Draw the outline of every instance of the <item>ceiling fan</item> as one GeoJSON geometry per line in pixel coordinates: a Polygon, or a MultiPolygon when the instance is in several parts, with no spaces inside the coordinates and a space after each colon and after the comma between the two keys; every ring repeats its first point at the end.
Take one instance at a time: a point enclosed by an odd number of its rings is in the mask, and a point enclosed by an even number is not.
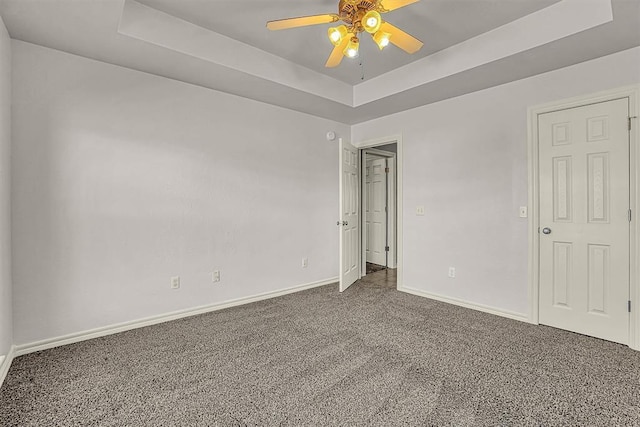
{"type": "Polygon", "coordinates": [[[332,23],[341,21],[345,24],[329,28],[328,37],[334,47],[325,65],[327,67],[337,67],[342,60],[343,56],[354,58],[358,56],[359,44],[359,34],[363,32],[370,33],[374,41],[381,50],[391,43],[410,54],[417,52],[423,45],[421,41],[389,23],[382,20],[381,13],[385,13],[419,1],[420,0],[339,0],[338,14],[328,14],[307,16],[277,20],[267,22],[267,28],[271,30],[279,30],[314,25],[332,23]]]}

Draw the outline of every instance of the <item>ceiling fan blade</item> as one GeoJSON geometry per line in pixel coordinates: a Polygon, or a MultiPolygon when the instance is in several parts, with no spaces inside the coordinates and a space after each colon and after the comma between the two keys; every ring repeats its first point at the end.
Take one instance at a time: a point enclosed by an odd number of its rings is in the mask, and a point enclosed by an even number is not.
{"type": "Polygon", "coordinates": [[[421,41],[400,29],[387,22],[383,22],[379,29],[390,34],[391,36],[389,40],[391,43],[410,54],[417,52],[424,45],[421,41]]]}
{"type": "Polygon", "coordinates": [[[267,22],[267,28],[271,30],[279,30],[292,28],[313,25],[337,22],[339,19],[338,15],[332,14],[325,14],[321,15],[316,15],[292,18],[271,21],[267,22]]]}
{"type": "Polygon", "coordinates": [[[330,55],[324,67],[330,68],[338,66],[341,62],[344,56],[343,52],[349,42],[353,36],[353,34],[348,34],[342,41],[339,45],[335,46],[330,55]]]}
{"type": "Polygon", "coordinates": [[[382,7],[386,12],[395,10],[396,9],[412,4],[419,1],[420,0],[382,0],[380,4],[381,4],[382,7]]]}

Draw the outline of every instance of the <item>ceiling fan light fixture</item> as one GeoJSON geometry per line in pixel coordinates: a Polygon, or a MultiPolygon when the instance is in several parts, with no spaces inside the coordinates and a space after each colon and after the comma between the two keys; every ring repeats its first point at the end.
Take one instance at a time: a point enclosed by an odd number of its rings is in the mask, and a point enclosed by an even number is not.
{"type": "Polygon", "coordinates": [[[370,10],[362,17],[361,24],[365,31],[372,34],[378,31],[381,25],[382,21],[381,16],[379,12],[375,10],[370,10]]]}
{"type": "Polygon", "coordinates": [[[382,14],[419,2],[421,0],[338,0],[338,13],[332,13],[289,18],[267,21],[268,30],[279,30],[325,24],[331,24],[335,25],[326,31],[333,48],[324,66],[328,68],[338,67],[345,57],[354,58],[359,57],[359,40],[358,35],[368,32],[381,51],[390,43],[409,54],[415,53],[422,48],[423,43],[419,40],[401,29],[382,19],[382,14]]]}
{"type": "Polygon", "coordinates": [[[329,39],[334,46],[338,46],[347,35],[348,31],[347,27],[345,25],[341,25],[337,27],[331,27],[328,31],[328,35],[329,39]]]}
{"type": "Polygon", "coordinates": [[[359,39],[355,36],[351,38],[351,39],[344,50],[344,55],[349,58],[354,58],[358,57],[359,51],[359,39]]]}
{"type": "Polygon", "coordinates": [[[374,35],[373,33],[372,38],[379,48],[381,50],[388,46],[390,42],[391,34],[388,33],[381,30],[378,30],[374,35]]]}

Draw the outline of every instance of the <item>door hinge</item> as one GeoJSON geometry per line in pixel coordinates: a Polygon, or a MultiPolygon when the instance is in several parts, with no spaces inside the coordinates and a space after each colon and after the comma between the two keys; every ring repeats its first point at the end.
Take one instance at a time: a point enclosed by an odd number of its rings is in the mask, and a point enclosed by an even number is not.
{"type": "Polygon", "coordinates": [[[631,222],[632,220],[632,211],[630,208],[628,211],[628,221],[631,222]]]}
{"type": "Polygon", "coordinates": [[[388,167],[385,168],[385,173],[389,173],[390,172],[390,168],[388,167]]]}
{"type": "Polygon", "coordinates": [[[628,130],[630,131],[632,128],[632,119],[634,119],[638,117],[636,116],[632,116],[628,118],[628,130]]]}
{"type": "Polygon", "coordinates": [[[628,304],[628,311],[630,314],[631,310],[631,302],[629,299],[628,304]]]}
{"type": "Polygon", "coordinates": [[[389,246],[385,246],[385,251],[389,251],[390,249],[390,247],[389,246]]]}

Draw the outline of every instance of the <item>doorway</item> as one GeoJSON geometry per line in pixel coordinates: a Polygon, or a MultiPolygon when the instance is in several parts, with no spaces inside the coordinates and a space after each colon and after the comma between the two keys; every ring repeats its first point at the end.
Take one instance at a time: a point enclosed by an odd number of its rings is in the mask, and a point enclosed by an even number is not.
{"type": "Polygon", "coordinates": [[[361,150],[361,162],[363,166],[361,171],[362,193],[362,233],[361,237],[363,276],[382,270],[396,268],[396,185],[396,159],[397,145],[394,143],[361,150]]]}
{"type": "Polygon", "coordinates": [[[634,210],[637,200],[638,133],[631,125],[637,110],[637,87],[608,92],[590,97],[551,104],[530,110],[530,190],[532,213],[530,224],[530,253],[531,267],[530,292],[532,304],[531,321],[627,345],[637,349],[638,316],[631,309],[638,296],[637,267],[637,214],[634,210]]]}
{"type": "Polygon", "coordinates": [[[402,249],[401,218],[402,206],[401,199],[402,183],[401,178],[402,156],[401,138],[397,136],[352,145],[340,139],[340,209],[341,217],[337,223],[340,228],[340,282],[339,289],[341,293],[360,278],[364,282],[396,288],[401,288],[402,278],[402,249]],[[357,157],[357,167],[354,169],[354,157],[357,157]]]}

